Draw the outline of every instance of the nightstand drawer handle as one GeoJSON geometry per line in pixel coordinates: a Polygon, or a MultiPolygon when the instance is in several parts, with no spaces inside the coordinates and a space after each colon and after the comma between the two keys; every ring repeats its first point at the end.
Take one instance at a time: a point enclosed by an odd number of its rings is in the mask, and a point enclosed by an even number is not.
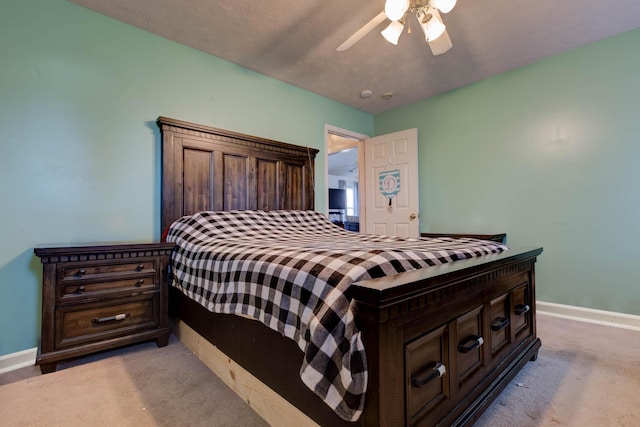
{"type": "Polygon", "coordinates": [[[144,268],[144,264],[140,264],[136,267],[136,271],[142,271],[144,268]]]}
{"type": "Polygon", "coordinates": [[[96,318],[92,319],[92,323],[102,323],[112,321],[117,321],[124,320],[129,317],[130,317],[130,313],[120,313],[122,314],[118,314],[111,316],[100,318],[96,318]]]}
{"type": "Polygon", "coordinates": [[[86,270],[85,269],[81,269],[74,275],[77,276],[82,276],[86,274],[86,270]]]}
{"type": "Polygon", "coordinates": [[[430,373],[424,378],[420,378],[416,377],[412,378],[412,386],[418,388],[425,386],[425,385],[436,378],[440,378],[446,374],[446,367],[442,363],[436,362],[430,373]]]}
{"type": "Polygon", "coordinates": [[[516,315],[521,315],[527,313],[529,310],[530,312],[530,306],[526,304],[520,304],[515,306],[515,310],[514,310],[516,315]]]}
{"type": "Polygon", "coordinates": [[[136,282],[135,287],[141,287],[144,283],[144,279],[140,279],[136,282]]]}
{"type": "Polygon", "coordinates": [[[85,286],[79,286],[74,293],[74,294],[78,295],[82,294],[85,290],[86,289],[85,286]]]}

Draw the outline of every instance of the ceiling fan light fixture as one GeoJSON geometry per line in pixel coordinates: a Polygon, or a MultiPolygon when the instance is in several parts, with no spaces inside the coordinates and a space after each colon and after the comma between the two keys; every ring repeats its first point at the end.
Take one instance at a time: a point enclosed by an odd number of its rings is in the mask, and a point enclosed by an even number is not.
{"type": "Polygon", "coordinates": [[[431,5],[436,8],[440,11],[444,13],[448,13],[449,12],[455,7],[457,0],[431,0],[431,5]]]}
{"type": "Polygon", "coordinates": [[[387,28],[384,29],[381,33],[384,38],[389,42],[395,45],[397,45],[399,38],[402,33],[404,26],[401,22],[397,21],[392,21],[387,28]]]}
{"type": "Polygon", "coordinates": [[[435,40],[428,43],[428,45],[433,55],[435,56],[443,54],[450,50],[453,46],[452,42],[446,30],[442,35],[435,40]]]}
{"type": "Polygon", "coordinates": [[[386,0],[385,5],[385,13],[388,19],[392,21],[399,21],[404,15],[408,9],[410,5],[410,0],[386,0]]]}
{"type": "Polygon", "coordinates": [[[387,41],[394,45],[398,44],[399,38],[404,30],[405,23],[407,24],[408,32],[411,35],[411,15],[415,15],[417,20],[425,35],[425,39],[434,55],[440,55],[452,49],[453,45],[447,33],[447,29],[440,15],[441,10],[443,13],[450,12],[455,6],[458,0],[385,0],[385,9],[377,15],[335,49],[339,51],[343,51],[349,48],[381,23],[387,19],[391,21],[381,34],[387,41]]]}
{"type": "Polygon", "coordinates": [[[435,40],[442,35],[445,31],[446,27],[443,23],[437,10],[433,8],[429,8],[426,12],[419,14],[418,17],[421,26],[424,32],[426,41],[431,42],[435,40]]]}

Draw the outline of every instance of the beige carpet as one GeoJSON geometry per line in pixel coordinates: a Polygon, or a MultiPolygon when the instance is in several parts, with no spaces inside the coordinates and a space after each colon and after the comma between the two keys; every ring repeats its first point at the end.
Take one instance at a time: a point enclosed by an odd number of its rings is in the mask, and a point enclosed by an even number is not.
{"type": "MultiPolygon", "coordinates": [[[[261,426],[266,425],[245,403],[238,398],[180,343],[173,336],[168,346],[159,350],[154,343],[146,343],[83,358],[60,366],[57,372],[42,376],[34,366],[0,375],[0,426],[261,426]]],[[[478,421],[474,427],[574,426],[579,427],[640,426],[640,332],[636,332],[538,315],[538,332],[543,344],[538,360],[526,366],[478,421]]]]}
{"type": "Polygon", "coordinates": [[[29,427],[86,426],[132,427],[153,426],[264,426],[268,425],[172,335],[168,346],[160,349],[153,342],[134,345],[121,349],[85,357],[66,364],[60,364],[56,372],[41,376],[38,368],[30,367],[0,375],[0,426],[6,427],[21,426],[29,427]]]}
{"type": "Polygon", "coordinates": [[[538,334],[543,342],[537,361],[527,364],[494,402],[474,427],[553,426],[592,427],[640,427],[640,332],[538,315],[538,334]]]}

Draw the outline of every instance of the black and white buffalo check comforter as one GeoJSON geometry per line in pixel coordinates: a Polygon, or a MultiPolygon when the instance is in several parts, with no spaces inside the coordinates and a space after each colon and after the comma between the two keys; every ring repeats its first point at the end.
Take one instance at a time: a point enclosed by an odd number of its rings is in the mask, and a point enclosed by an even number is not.
{"type": "Polygon", "coordinates": [[[508,248],[498,243],[472,239],[423,239],[360,234],[346,231],[334,225],[322,214],[312,211],[240,211],[212,212],[206,211],[179,219],[170,226],[167,240],[176,242],[177,247],[172,256],[172,283],[185,294],[213,312],[241,314],[258,320],[296,342],[305,355],[300,375],[304,383],[327,403],[338,415],[347,420],[357,420],[362,412],[367,384],[367,372],[365,350],[354,321],[356,306],[344,296],[347,288],[354,282],[502,251],[508,248]]]}

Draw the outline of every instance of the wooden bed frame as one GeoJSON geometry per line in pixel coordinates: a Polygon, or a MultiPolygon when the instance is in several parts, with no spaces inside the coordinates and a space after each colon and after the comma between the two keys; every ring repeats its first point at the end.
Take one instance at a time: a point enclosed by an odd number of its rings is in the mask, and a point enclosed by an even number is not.
{"type": "MultiPolygon", "coordinates": [[[[354,284],[349,295],[358,302],[357,325],[361,332],[367,356],[369,379],[364,414],[355,424],[342,420],[301,382],[299,375],[303,355],[295,342],[253,320],[237,316],[212,313],[171,288],[170,313],[186,330],[191,346],[207,345],[219,353],[212,357],[230,363],[229,375],[233,383],[240,371],[247,372],[287,401],[304,419],[328,426],[471,425],[528,361],[536,359],[541,342],[536,336],[534,263],[542,248],[512,249],[503,253],[471,259],[354,284]]],[[[163,151],[162,180],[162,231],[176,219],[201,210],[262,209],[314,209],[314,160],[317,150],[160,117],[163,151]]],[[[292,416],[275,410],[271,423],[290,421],[292,416]]]]}

